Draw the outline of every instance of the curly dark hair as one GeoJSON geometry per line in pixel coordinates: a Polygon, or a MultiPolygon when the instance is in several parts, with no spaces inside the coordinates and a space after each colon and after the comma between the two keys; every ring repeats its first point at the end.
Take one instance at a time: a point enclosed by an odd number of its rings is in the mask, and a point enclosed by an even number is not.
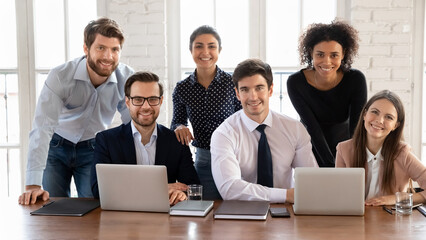
{"type": "Polygon", "coordinates": [[[307,68],[311,69],[313,68],[312,57],[312,53],[315,45],[321,42],[326,41],[336,41],[341,45],[343,49],[344,57],[341,64],[340,69],[345,72],[350,69],[354,58],[357,54],[357,52],[359,47],[358,40],[359,42],[358,31],[346,22],[334,20],[330,24],[316,23],[309,25],[305,32],[300,36],[299,40],[299,44],[298,48],[300,56],[300,64],[307,64],[307,68]]]}

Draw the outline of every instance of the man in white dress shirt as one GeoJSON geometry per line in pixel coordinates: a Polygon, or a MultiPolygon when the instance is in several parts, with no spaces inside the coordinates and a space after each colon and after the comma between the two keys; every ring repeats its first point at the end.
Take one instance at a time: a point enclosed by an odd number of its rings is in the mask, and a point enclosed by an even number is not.
{"type": "Polygon", "coordinates": [[[294,201],[294,192],[293,169],[297,167],[318,167],[317,163],[313,154],[309,135],[303,125],[298,121],[270,110],[269,105],[269,99],[272,95],[273,89],[273,76],[269,65],[257,59],[249,59],[239,63],[233,74],[233,79],[237,96],[244,108],[237,112],[224,121],[213,134],[211,139],[212,171],[215,183],[221,195],[224,200],[254,200],[281,203],[294,201]],[[258,179],[258,146],[261,133],[255,129],[262,124],[266,125],[265,132],[272,158],[273,187],[267,187],[257,183],[258,179]]]}

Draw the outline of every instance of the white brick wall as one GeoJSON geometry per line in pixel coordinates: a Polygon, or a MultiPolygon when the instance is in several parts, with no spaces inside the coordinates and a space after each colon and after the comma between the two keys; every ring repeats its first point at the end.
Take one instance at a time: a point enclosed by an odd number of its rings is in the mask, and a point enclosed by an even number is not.
{"type": "MultiPolygon", "coordinates": [[[[398,93],[405,105],[407,120],[409,120],[412,113],[413,85],[413,61],[412,57],[413,51],[412,47],[414,43],[414,12],[415,12],[413,0],[352,0],[351,8],[352,24],[359,30],[361,38],[359,57],[355,62],[354,66],[365,73],[368,83],[369,96],[383,89],[389,89],[398,93]]],[[[410,142],[411,130],[410,121],[406,121],[405,136],[406,140],[410,142]]]]}
{"type": "MultiPolygon", "coordinates": [[[[412,114],[413,100],[413,53],[415,21],[414,23],[415,0],[351,0],[350,12],[351,22],[359,31],[360,41],[359,57],[355,60],[354,67],[365,73],[368,83],[369,96],[383,89],[389,89],[397,92],[404,101],[408,120],[412,114]]],[[[174,87],[167,84],[167,58],[166,5],[169,0],[105,0],[107,5],[107,16],[117,20],[124,30],[127,38],[122,55],[122,61],[132,66],[137,70],[150,70],[158,74],[160,78],[165,80],[165,90],[169,91],[174,87]]],[[[167,126],[171,122],[172,110],[172,105],[169,92],[165,92],[165,102],[159,121],[167,126]]],[[[412,121],[407,121],[405,133],[407,141],[411,141],[411,127],[412,121]]]]}
{"type": "MultiPolygon", "coordinates": [[[[126,38],[121,58],[121,61],[133,67],[136,71],[145,70],[151,71],[157,74],[163,82],[165,92],[164,94],[166,98],[169,96],[168,90],[169,88],[167,78],[166,33],[166,21],[165,0],[106,0],[107,16],[117,21],[124,30],[126,38]]],[[[167,126],[171,120],[172,103],[169,98],[164,100],[158,122],[167,126]]]]}

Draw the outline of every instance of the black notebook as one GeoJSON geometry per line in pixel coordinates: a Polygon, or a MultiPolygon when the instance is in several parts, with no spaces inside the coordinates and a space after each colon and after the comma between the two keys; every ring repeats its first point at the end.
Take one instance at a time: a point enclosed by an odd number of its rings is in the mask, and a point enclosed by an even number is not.
{"type": "Polygon", "coordinates": [[[218,209],[214,213],[214,219],[239,219],[260,220],[265,220],[267,216],[270,202],[264,201],[246,201],[228,200],[222,202],[218,209]]]}
{"type": "Polygon", "coordinates": [[[68,216],[81,216],[100,206],[99,199],[71,198],[64,198],[66,199],[61,199],[54,201],[52,201],[46,204],[41,208],[37,210],[30,213],[32,215],[45,215],[68,216]]]}

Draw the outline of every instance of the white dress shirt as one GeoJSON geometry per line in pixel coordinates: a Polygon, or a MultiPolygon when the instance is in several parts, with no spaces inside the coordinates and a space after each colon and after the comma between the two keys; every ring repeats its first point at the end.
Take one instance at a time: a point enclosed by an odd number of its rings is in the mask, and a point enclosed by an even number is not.
{"type": "Polygon", "coordinates": [[[368,166],[365,192],[366,200],[379,196],[381,196],[380,192],[379,179],[379,174],[381,166],[381,162],[383,161],[383,158],[381,154],[381,149],[378,151],[376,155],[373,155],[366,147],[367,155],[367,162],[368,166]]]}
{"type": "Polygon", "coordinates": [[[150,138],[150,141],[145,145],[142,144],[141,140],[141,135],[134,125],[134,121],[131,121],[131,125],[132,133],[134,141],[136,153],[136,159],[137,165],[155,165],[156,142],[157,138],[157,124],[155,124],[155,127],[153,132],[150,138]]]}
{"type": "Polygon", "coordinates": [[[49,73],[40,94],[37,104],[33,123],[29,138],[29,145],[26,178],[26,185],[41,185],[42,181],[43,171],[46,165],[49,146],[53,133],[56,133],[62,137],[74,143],[94,138],[97,132],[104,130],[111,124],[114,115],[117,110],[120,112],[123,124],[130,122],[130,114],[125,104],[124,85],[128,77],[134,72],[133,69],[124,64],[120,63],[115,70],[102,85],[95,88],[90,80],[86,64],[86,57],[80,57],[52,69],[49,73]]]}
{"type": "Polygon", "coordinates": [[[293,172],[295,167],[318,167],[317,163],[313,154],[309,135],[304,127],[300,122],[278,113],[269,110],[268,115],[262,124],[267,125],[265,132],[272,155],[273,169],[273,179],[274,187],[270,188],[257,184],[257,164],[258,142],[260,138],[260,133],[255,129],[260,124],[247,117],[243,110],[240,110],[224,121],[215,131],[212,136],[211,145],[211,156],[212,172],[215,183],[221,195],[224,200],[255,200],[275,202],[286,202],[286,189],[294,188],[293,172]]]}

